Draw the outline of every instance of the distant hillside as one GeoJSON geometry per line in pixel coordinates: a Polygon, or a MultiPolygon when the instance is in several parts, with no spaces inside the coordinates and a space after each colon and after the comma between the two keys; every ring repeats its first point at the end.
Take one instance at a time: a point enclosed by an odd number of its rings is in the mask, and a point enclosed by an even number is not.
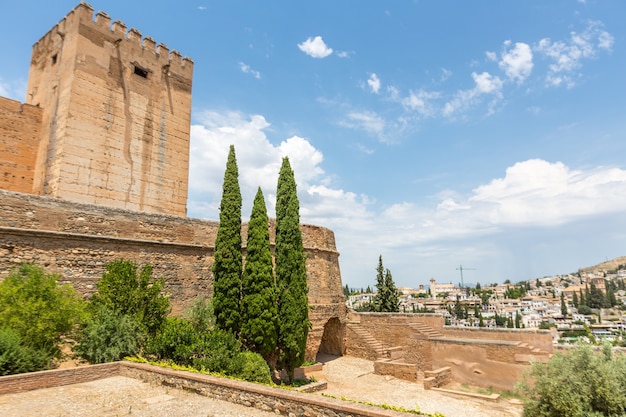
{"type": "Polygon", "coordinates": [[[579,272],[591,272],[600,271],[604,272],[612,270],[616,270],[619,265],[626,265],[626,256],[616,258],[612,259],[594,266],[581,268],[580,267],[579,272]]]}

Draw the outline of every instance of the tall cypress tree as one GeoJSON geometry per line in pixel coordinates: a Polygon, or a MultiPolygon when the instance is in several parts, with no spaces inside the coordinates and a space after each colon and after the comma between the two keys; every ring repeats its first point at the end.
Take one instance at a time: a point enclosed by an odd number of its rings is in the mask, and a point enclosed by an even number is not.
{"type": "Polygon", "coordinates": [[[297,195],[295,178],[288,159],[284,157],[278,179],[276,199],[276,232],[275,245],[276,279],[278,298],[279,335],[278,339],[279,355],[279,365],[286,371],[290,384],[293,380],[294,369],[304,362],[305,356],[307,335],[311,325],[308,316],[308,290],[306,276],[306,266],[299,220],[299,201],[297,195]]]}
{"type": "Polygon", "coordinates": [[[387,298],[384,302],[385,310],[383,311],[390,312],[399,312],[399,299],[397,289],[393,280],[392,275],[389,269],[386,269],[385,278],[385,285],[387,294],[387,298]]]}
{"type": "Polygon", "coordinates": [[[262,355],[271,367],[275,365],[275,356],[278,334],[276,295],[268,223],[268,217],[264,197],[260,186],[255,197],[248,228],[246,259],[242,281],[242,295],[241,312],[242,320],[240,337],[245,346],[251,350],[262,355]]]}
{"type": "Polygon", "coordinates": [[[238,170],[234,146],[231,144],[224,177],[222,198],[220,208],[220,222],[215,243],[214,262],[213,266],[214,286],[213,303],[217,327],[237,335],[239,334],[241,321],[240,308],[242,264],[241,213],[242,201],[238,178],[238,170]]]}
{"type": "Polygon", "coordinates": [[[379,312],[384,311],[383,306],[383,302],[386,297],[386,289],[384,277],[384,271],[382,259],[382,255],[379,255],[379,260],[378,264],[376,268],[377,275],[376,276],[376,295],[374,298],[374,311],[379,312]]]}

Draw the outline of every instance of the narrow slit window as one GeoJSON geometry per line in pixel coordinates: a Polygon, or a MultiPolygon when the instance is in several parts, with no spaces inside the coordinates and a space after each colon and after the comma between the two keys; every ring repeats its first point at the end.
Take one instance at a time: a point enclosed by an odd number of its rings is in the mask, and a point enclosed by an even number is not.
{"type": "Polygon", "coordinates": [[[51,61],[52,65],[55,65],[57,62],[58,54],[54,54],[53,56],[52,54],[51,61]]]}
{"type": "Polygon", "coordinates": [[[135,65],[134,68],[134,74],[135,74],[143,78],[148,78],[148,71],[142,68],[135,65]]]}

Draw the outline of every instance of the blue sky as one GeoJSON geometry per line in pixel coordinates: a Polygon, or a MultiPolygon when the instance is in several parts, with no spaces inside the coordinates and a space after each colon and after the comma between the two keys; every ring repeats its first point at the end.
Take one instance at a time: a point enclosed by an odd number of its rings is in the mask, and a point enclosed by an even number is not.
{"type": "MultiPolygon", "coordinates": [[[[459,265],[464,265],[464,281],[486,283],[523,280],[574,271],[626,253],[626,3],[620,0],[576,1],[314,1],[93,1],[89,4],[195,60],[188,216],[217,220],[228,145],[236,147],[244,205],[243,216],[247,221],[257,186],[262,186],[271,214],[281,156],[289,156],[297,178],[302,222],[328,227],[335,231],[343,282],[355,287],[373,286],[379,253],[398,286],[416,287],[433,277],[440,282],[460,282],[459,265]]],[[[3,5],[0,20],[3,64],[0,68],[0,95],[24,100],[32,44],[78,3],[71,1],[24,0],[3,5]]]]}

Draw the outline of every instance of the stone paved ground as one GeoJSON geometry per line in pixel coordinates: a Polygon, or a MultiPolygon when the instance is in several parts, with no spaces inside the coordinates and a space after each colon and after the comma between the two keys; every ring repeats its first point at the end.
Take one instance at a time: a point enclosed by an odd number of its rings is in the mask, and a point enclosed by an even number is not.
{"type": "MultiPolygon", "coordinates": [[[[198,416],[215,417],[235,417],[240,416],[263,417],[275,416],[275,414],[241,406],[223,401],[215,400],[180,390],[159,386],[154,386],[129,378],[117,376],[87,383],[0,396],[0,416],[23,417],[50,417],[133,416],[194,417],[198,416]]],[[[322,392],[336,398],[346,398],[380,404],[387,404],[413,409],[417,406],[421,411],[430,413],[439,412],[448,417],[521,417],[521,407],[504,400],[495,403],[458,397],[433,391],[425,391],[422,385],[373,374],[373,362],[351,357],[327,357],[321,359],[324,363],[323,370],[315,376],[319,379],[328,381],[328,389],[322,392]]]]}

